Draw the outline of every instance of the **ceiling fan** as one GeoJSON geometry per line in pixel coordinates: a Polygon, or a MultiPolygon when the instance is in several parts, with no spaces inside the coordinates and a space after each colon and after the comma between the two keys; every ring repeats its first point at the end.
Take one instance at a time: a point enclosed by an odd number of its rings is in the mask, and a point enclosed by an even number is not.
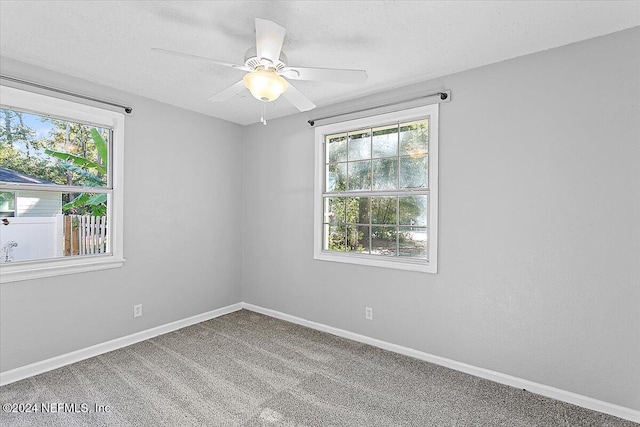
{"type": "MultiPolygon", "coordinates": [[[[245,60],[244,65],[238,65],[200,56],[159,48],[151,48],[155,51],[190,58],[209,61],[216,64],[233,68],[247,72],[242,80],[212,96],[209,101],[225,101],[247,89],[257,99],[265,103],[274,101],[281,95],[301,111],[309,111],[317,106],[286,80],[298,80],[326,81],[344,83],[359,83],[365,81],[367,77],[366,71],[362,70],[322,68],[287,66],[287,56],[281,51],[286,29],[270,20],[255,18],[256,31],[256,46],[248,49],[245,53],[245,60]]],[[[261,121],[266,124],[264,116],[261,121]]]]}

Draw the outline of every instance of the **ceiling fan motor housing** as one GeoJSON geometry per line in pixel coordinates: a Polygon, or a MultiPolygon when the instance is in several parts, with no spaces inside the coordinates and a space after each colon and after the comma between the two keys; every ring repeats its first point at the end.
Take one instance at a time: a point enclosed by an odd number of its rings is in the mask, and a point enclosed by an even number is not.
{"type": "Polygon", "coordinates": [[[244,65],[252,70],[256,70],[259,66],[263,66],[266,69],[273,68],[277,72],[282,71],[286,66],[287,58],[284,52],[280,52],[279,60],[275,64],[267,58],[263,58],[261,59],[257,57],[256,46],[250,48],[246,51],[244,57],[245,60],[244,65]]]}

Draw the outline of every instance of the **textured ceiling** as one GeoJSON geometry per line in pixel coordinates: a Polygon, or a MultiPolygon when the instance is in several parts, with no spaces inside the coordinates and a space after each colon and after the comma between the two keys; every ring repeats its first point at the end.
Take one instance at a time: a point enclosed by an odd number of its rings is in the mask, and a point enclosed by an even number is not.
{"type": "MultiPolygon", "coordinates": [[[[254,18],[258,17],[274,21],[287,29],[283,48],[292,66],[366,69],[369,77],[365,83],[356,85],[302,81],[291,82],[318,106],[322,106],[606,34],[640,25],[640,1],[261,1],[12,1],[0,0],[0,55],[30,63],[98,83],[241,124],[259,122],[261,106],[247,91],[224,103],[209,102],[209,97],[241,79],[244,72],[203,61],[161,54],[150,49],[158,47],[242,64],[245,50],[255,45],[254,18]]],[[[273,118],[296,113],[296,109],[282,98],[269,105],[268,116],[273,118]]]]}

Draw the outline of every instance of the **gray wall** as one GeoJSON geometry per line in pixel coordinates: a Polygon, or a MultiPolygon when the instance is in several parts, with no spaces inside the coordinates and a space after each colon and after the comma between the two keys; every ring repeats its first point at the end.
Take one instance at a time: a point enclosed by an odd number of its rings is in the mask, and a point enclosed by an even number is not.
{"type": "Polygon", "coordinates": [[[125,121],[124,248],[125,266],[121,269],[2,284],[0,288],[0,369],[4,371],[236,303],[241,302],[241,226],[240,219],[242,183],[241,156],[242,127],[234,124],[106,88],[3,58],[0,64],[2,73],[133,105],[135,113],[125,121]],[[133,319],[133,304],[143,303],[143,317],[133,319]]]}
{"type": "Polygon", "coordinates": [[[640,409],[640,119],[640,28],[634,29],[452,75],[371,98],[371,105],[401,95],[447,88],[453,90],[452,102],[440,106],[440,222],[439,273],[435,275],[313,260],[313,131],[305,122],[314,112],[246,127],[244,153],[244,236],[243,301],[419,350],[635,409],[640,409]],[[374,321],[364,321],[364,306],[374,307],[374,321]]]}
{"type": "Polygon", "coordinates": [[[640,196],[639,99],[640,29],[635,29],[449,76],[370,98],[370,103],[448,87],[453,91],[453,102],[442,105],[440,116],[440,265],[436,275],[313,261],[313,133],[304,114],[246,128],[2,58],[0,65],[4,73],[132,104],[136,110],[126,123],[125,172],[125,266],[121,269],[5,284],[0,287],[0,370],[4,371],[245,300],[244,301],[408,347],[640,410],[640,196]],[[144,303],[144,317],[133,320],[132,305],[144,303]],[[375,321],[364,321],[364,305],[374,307],[375,321]],[[206,154],[195,157],[187,155],[192,148],[206,154]]]}

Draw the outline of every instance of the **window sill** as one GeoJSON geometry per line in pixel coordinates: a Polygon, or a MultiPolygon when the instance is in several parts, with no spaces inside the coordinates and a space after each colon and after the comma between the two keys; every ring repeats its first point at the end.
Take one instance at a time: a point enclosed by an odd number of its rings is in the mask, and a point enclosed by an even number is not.
{"type": "Polygon", "coordinates": [[[383,258],[373,257],[369,255],[347,254],[322,251],[318,251],[314,256],[314,259],[318,260],[356,264],[360,265],[387,268],[421,272],[426,273],[437,273],[437,264],[405,259],[392,258],[387,259],[383,258]]]}
{"type": "Polygon", "coordinates": [[[28,262],[6,263],[0,264],[0,283],[6,283],[48,277],[52,277],[94,271],[116,268],[121,268],[126,260],[109,255],[102,256],[91,256],[74,259],[52,260],[28,262]]]}

